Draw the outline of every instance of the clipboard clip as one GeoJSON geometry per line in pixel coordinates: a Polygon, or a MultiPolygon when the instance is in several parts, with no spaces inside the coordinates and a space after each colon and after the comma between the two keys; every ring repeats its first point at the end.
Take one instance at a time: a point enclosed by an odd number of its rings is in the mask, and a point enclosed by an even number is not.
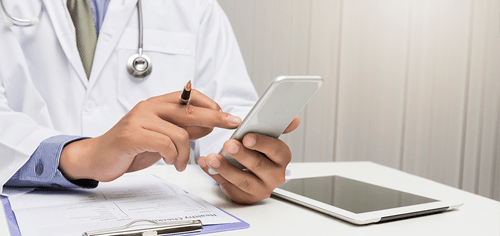
{"type": "Polygon", "coordinates": [[[160,223],[150,220],[135,220],[131,222],[126,225],[119,227],[112,228],[100,230],[85,232],[82,236],[149,236],[166,235],[182,233],[200,232],[202,229],[202,222],[198,220],[179,221],[175,222],[160,223]],[[153,226],[141,228],[142,229],[129,229],[132,225],[140,222],[148,222],[154,224],[153,226]]]}

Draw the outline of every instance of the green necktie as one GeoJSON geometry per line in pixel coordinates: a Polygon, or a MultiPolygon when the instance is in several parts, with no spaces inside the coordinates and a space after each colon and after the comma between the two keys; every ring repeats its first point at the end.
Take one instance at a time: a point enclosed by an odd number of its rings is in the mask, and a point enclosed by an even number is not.
{"type": "Polygon", "coordinates": [[[97,40],[97,35],[93,18],[93,14],[88,0],[67,0],[67,7],[71,16],[75,28],[76,34],[76,38],[78,50],[82,61],[85,72],[88,79],[90,76],[97,40]]]}

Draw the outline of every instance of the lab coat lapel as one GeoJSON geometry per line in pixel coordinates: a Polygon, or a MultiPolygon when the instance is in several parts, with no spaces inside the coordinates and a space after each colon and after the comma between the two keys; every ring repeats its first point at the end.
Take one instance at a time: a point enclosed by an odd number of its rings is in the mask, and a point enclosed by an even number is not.
{"type": "Polygon", "coordinates": [[[75,29],[70,15],[66,8],[66,5],[64,0],[57,1],[53,0],[44,0],[44,6],[46,11],[49,16],[58,39],[61,46],[66,56],[75,70],[78,76],[86,88],[88,85],[88,81],[84,69],[78,50],[76,43],[75,29]]]}
{"type": "Polygon", "coordinates": [[[92,70],[89,82],[89,88],[89,92],[99,76],[110,56],[114,51],[117,44],[127,24],[132,13],[136,8],[137,0],[127,0],[123,1],[110,1],[102,27],[100,31],[93,63],[92,70]]]}

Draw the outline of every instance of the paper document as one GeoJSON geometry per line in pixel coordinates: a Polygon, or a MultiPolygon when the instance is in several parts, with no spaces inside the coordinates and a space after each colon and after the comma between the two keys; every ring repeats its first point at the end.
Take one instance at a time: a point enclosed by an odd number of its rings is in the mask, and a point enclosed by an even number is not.
{"type": "Polygon", "coordinates": [[[169,183],[155,176],[130,175],[122,177],[112,182],[102,183],[95,189],[57,190],[52,189],[48,190],[36,189],[28,193],[8,197],[22,235],[82,236],[82,232],[122,226],[134,220],[147,219],[159,222],[169,222],[185,220],[201,220],[203,225],[233,223],[238,222],[238,220],[196,196],[186,193],[177,186],[169,183]]]}

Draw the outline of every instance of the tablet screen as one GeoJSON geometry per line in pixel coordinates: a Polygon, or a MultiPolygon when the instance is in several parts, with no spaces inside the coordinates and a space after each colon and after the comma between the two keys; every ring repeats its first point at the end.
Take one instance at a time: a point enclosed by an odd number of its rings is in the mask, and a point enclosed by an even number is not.
{"type": "Polygon", "coordinates": [[[301,179],[293,179],[289,180],[279,188],[325,203],[357,214],[400,207],[433,202],[437,200],[424,197],[400,191],[379,186],[339,176],[326,176],[324,177],[317,177],[301,179]]]}

